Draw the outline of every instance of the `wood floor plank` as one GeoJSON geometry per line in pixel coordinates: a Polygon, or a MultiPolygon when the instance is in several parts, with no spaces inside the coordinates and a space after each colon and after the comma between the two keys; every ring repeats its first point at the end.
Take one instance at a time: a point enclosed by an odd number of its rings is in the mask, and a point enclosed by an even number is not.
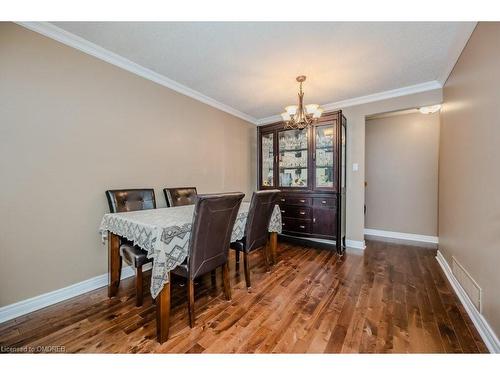
{"type": "Polygon", "coordinates": [[[336,263],[342,266],[338,271],[336,277],[336,281],[331,292],[332,296],[328,302],[325,309],[318,318],[314,328],[315,333],[307,350],[310,353],[323,353],[329,341],[332,332],[336,325],[342,307],[349,295],[349,288],[356,274],[353,270],[361,263],[361,257],[351,255],[348,257],[344,257],[336,263]]]}
{"type": "Polygon", "coordinates": [[[309,278],[306,278],[294,293],[298,298],[295,303],[295,309],[297,313],[294,321],[290,323],[277,343],[277,345],[273,348],[273,352],[281,352],[293,351],[301,352],[293,349],[306,334],[310,330],[308,322],[314,323],[313,315],[319,306],[321,310],[320,302],[324,295],[322,292],[324,287],[321,281],[328,274],[333,275],[329,270],[338,258],[334,253],[331,253],[321,262],[315,271],[309,278]]]}
{"type": "Polygon", "coordinates": [[[409,281],[415,290],[415,295],[420,314],[420,318],[422,323],[422,329],[419,330],[420,335],[424,337],[423,349],[422,350],[428,353],[444,353],[445,349],[439,331],[437,322],[434,318],[433,312],[423,279],[423,275],[418,260],[420,253],[418,248],[415,250],[413,249],[408,252],[408,256],[410,265],[410,272],[409,281]]]}
{"type": "MultiPolygon", "coordinates": [[[[297,296],[296,292],[308,273],[293,272],[295,276],[292,281],[283,287],[281,280],[289,279],[289,273],[287,269],[281,269],[282,274],[281,279],[277,279],[279,286],[274,287],[271,282],[263,291],[262,289],[254,291],[250,294],[257,292],[254,297],[250,297],[250,301],[254,305],[256,300],[264,298],[267,293],[272,293],[273,289],[276,292],[275,296],[279,297],[288,296],[289,303],[293,303],[289,299],[297,296]]],[[[313,268],[317,268],[316,258],[327,257],[328,253],[316,251],[312,254],[308,252],[303,253],[298,259],[303,261],[295,263],[295,258],[289,260],[292,265],[292,268],[298,269],[294,264],[301,264],[304,269],[313,272],[313,268]],[[307,259],[305,263],[303,259],[307,259]]],[[[237,336],[240,328],[238,324],[237,324],[226,332],[223,332],[219,337],[213,348],[208,348],[206,352],[217,352],[224,347],[226,342],[231,338],[237,336]],[[218,345],[222,342],[222,346],[218,345]]],[[[275,331],[277,336],[271,335],[266,338],[264,345],[271,346],[271,343],[275,343],[281,335],[282,330],[275,331]]],[[[260,322],[262,325],[266,325],[269,315],[267,313],[260,322]]],[[[270,310],[271,316],[273,315],[279,319],[281,315],[276,315],[278,309],[270,310]]],[[[246,314],[249,304],[243,306],[242,313],[246,314]]],[[[287,305],[281,307],[289,307],[288,303],[287,305]]],[[[279,269],[274,272],[280,272],[279,269]]]]}
{"type": "Polygon", "coordinates": [[[220,271],[214,286],[209,275],[197,279],[195,287],[196,326],[191,329],[188,322],[186,288],[182,279],[172,279],[172,302],[170,338],[161,345],[156,341],[156,308],[148,292],[150,272],[145,274],[144,305],[136,308],[133,277],[122,281],[116,298],[108,299],[105,287],[4,323],[0,324],[0,346],[16,347],[33,346],[63,346],[67,352],[102,353],[387,353],[400,353],[487,352],[486,347],[436,261],[435,250],[419,247],[368,240],[365,252],[348,252],[341,258],[332,251],[279,242],[277,263],[268,271],[260,251],[250,255],[252,288],[247,291],[242,269],[235,269],[234,253],[230,255],[231,301],[225,301],[220,271]]]}
{"type": "Polygon", "coordinates": [[[331,333],[324,351],[326,353],[335,353],[340,352],[345,340],[349,326],[353,318],[353,314],[356,303],[361,290],[362,281],[364,276],[362,271],[363,267],[360,267],[360,263],[359,259],[357,264],[353,267],[352,274],[355,275],[353,283],[348,288],[347,297],[342,306],[335,324],[331,333]]]}

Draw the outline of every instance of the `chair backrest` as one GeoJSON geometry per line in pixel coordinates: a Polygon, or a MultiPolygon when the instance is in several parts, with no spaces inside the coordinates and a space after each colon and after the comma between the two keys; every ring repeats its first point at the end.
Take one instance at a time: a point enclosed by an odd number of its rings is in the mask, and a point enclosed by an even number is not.
{"type": "Polygon", "coordinates": [[[176,188],[167,188],[163,189],[168,207],[180,206],[187,205],[196,204],[197,192],[196,187],[178,187],[176,188]]]}
{"type": "Polygon", "coordinates": [[[245,231],[246,241],[245,246],[246,252],[263,246],[267,243],[268,237],[268,228],[272,213],[276,204],[280,190],[262,190],[253,193],[248,214],[245,231]]]}
{"type": "Polygon", "coordinates": [[[143,210],[156,208],[156,205],[154,189],[125,189],[121,190],[107,190],[106,195],[111,213],[112,213],[143,210]]]}
{"type": "Polygon", "coordinates": [[[245,194],[237,193],[199,195],[195,206],[189,248],[188,271],[188,277],[192,279],[213,270],[227,262],[231,236],[240,205],[245,194]]]}

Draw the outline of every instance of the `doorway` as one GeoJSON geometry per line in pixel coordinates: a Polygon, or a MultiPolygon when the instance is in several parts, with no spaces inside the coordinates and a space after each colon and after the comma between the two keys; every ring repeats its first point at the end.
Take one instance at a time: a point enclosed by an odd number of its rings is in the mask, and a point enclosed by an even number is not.
{"type": "Polygon", "coordinates": [[[437,243],[438,181],[439,123],[439,112],[424,115],[416,109],[380,114],[367,117],[365,124],[365,237],[382,237],[390,239],[437,243]]]}

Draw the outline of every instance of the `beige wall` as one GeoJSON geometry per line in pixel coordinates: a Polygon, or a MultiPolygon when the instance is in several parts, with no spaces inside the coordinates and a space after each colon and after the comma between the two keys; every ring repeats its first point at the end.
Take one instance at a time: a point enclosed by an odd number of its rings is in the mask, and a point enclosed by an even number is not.
{"type": "Polygon", "coordinates": [[[255,184],[255,159],[256,127],[247,122],[177,93],[66,46],[10,23],[0,23],[0,306],[5,305],[103,274],[107,271],[107,253],[100,241],[98,227],[107,207],[104,191],[111,188],[138,187],[155,187],[159,207],[166,206],[161,188],[167,186],[196,185],[201,193],[239,190],[250,194],[255,184]]]}
{"type": "Polygon", "coordinates": [[[367,186],[365,190],[365,201],[367,209],[365,219],[365,228],[424,235],[437,236],[439,124],[439,113],[427,115],[416,112],[416,113],[393,115],[385,117],[366,120],[366,147],[365,162],[367,186]]]}
{"type": "Polygon", "coordinates": [[[365,176],[365,117],[371,115],[400,110],[409,109],[432,104],[441,103],[442,99],[442,89],[437,89],[429,91],[355,106],[344,108],[343,112],[347,119],[347,166],[348,170],[347,181],[347,204],[346,208],[347,224],[347,239],[355,241],[364,241],[364,204],[365,190],[364,186],[365,176]],[[352,163],[360,164],[358,171],[352,171],[352,163]]]}
{"type": "Polygon", "coordinates": [[[499,171],[500,155],[500,46],[500,23],[479,23],[447,81],[444,88],[444,105],[441,116],[441,125],[439,191],[439,226],[440,248],[449,263],[453,255],[462,264],[483,289],[483,314],[498,336],[500,333],[500,175],[499,171]]]}

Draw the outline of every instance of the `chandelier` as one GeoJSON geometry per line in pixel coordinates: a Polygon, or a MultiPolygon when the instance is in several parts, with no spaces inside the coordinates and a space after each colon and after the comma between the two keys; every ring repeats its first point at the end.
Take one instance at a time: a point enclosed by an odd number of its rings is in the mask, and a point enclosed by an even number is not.
{"type": "Polygon", "coordinates": [[[321,117],[323,110],[318,104],[309,104],[304,106],[303,101],[304,94],[302,88],[302,83],[306,80],[306,76],[301,75],[296,78],[297,82],[299,82],[299,91],[298,96],[299,100],[298,105],[292,105],[285,107],[285,112],[281,114],[282,118],[285,123],[285,129],[303,129],[308,127],[317,122],[320,117],[321,117]]]}

